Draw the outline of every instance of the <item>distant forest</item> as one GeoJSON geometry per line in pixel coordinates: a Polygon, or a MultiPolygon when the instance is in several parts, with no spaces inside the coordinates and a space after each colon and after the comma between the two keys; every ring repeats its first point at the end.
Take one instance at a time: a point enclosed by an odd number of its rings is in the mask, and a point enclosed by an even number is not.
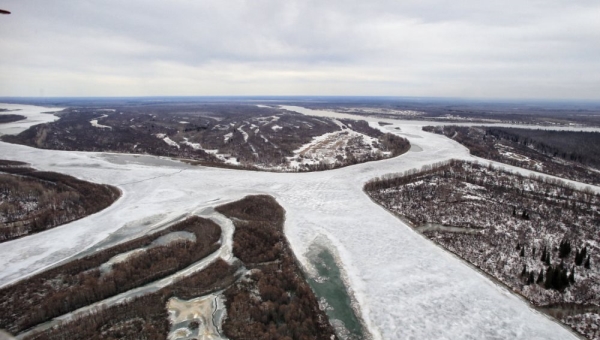
{"type": "Polygon", "coordinates": [[[564,160],[577,162],[589,166],[600,168],[600,133],[596,132],[555,131],[536,129],[538,130],[515,128],[496,128],[492,127],[486,129],[486,135],[490,135],[502,140],[508,140],[534,149],[548,156],[561,158],[564,160]]]}
{"type": "Polygon", "coordinates": [[[8,123],[15,122],[17,121],[26,119],[26,117],[21,115],[9,114],[1,114],[0,117],[0,124],[4,123],[8,123]]]}
{"type": "Polygon", "coordinates": [[[438,126],[425,126],[422,130],[444,135],[466,146],[472,155],[568,179],[596,185],[600,184],[600,133],[596,132],[566,131],[550,131],[546,130],[497,127],[438,126]]]}

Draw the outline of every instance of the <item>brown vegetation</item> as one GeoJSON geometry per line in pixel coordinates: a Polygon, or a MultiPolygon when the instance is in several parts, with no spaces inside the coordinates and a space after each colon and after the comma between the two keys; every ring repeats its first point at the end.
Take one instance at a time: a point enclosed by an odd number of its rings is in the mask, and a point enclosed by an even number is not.
{"type": "Polygon", "coordinates": [[[97,212],[111,205],[120,195],[120,191],[115,187],[87,182],[70,176],[52,172],[43,172],[27,167],[25,163],[10,161],[0,161],[0,242],[6,241],[55,227],[97,212]]]}
{"type": "Polygon", "coordinates": [[[271,196],[248,196],[242,200],[218,207],[217,210],[234,221],[235,227],[233,254],[242,260],[250,270],[247,276],[225,291],[227,315],[223,328],[226,336],[233,339],[246,339],[250,333],[253,339],[330,339],[335,334],[325,314],[319,307],[314,294],[305,280],[286,240],[283,235],[284,211],[271,196]],[[260,239],[252,234],[260,229],[260,239]]]}
{"type": "Polygon", "coordinates": [[[117,339],[135,339],[162,340],[166,339],[170,327],[165,306],[168,300],[175,296],[185,299],[189,299],[199,296],[209,294],[222,289],[230,285],[235,281],[237,267],[219,259],[205,269],[156,292],[119,304],[106,308],[101,308],[93,312],[64,323],[47,331],[30,335],[25,338],[29,340],[38,339],[76,340],[117,339]]]}
{"type": "Polygon", "coordinates": [[[167,276],[176,272],[207,256],[218,249],[221,230],[219,226],[209,220],[193,216],[164,230],[99,252],[81,259],[75,260],[44,272],[0,290],[0,327],[14,333],[20,332],[55,317],[167,276]],[[174,231],[186,231],[196,235],[196,241],[177,241],[162,245],[152,245],[153,240],[174,231]],[[107,271],[100,270],[100,266],[116,255],[145,247],[144,251],[121,262],[116,263],[107,271]]]}
{"type": "MultiPolygon", "coordinates": [[[[165,339],[170,329],[166,307],[167,301],[172,297],[190,299],[223,290],[226,298],[227,316],[222,330],[232,339],[330,339],[335,336],[324,312],[320,310],[313,292],[305,281],[283,234],[284,211],[271,196],[249,196],[241,200],[215,208],[234,221],[236,228],[234,235],[234,255],[246,262],[233,265],[219,259],[203,270],[155,292],[108,307],[99,306],[96,310],[79,316],[50,329],[30,334],[25,339],[165,339]],[[261,239],[251,234],[259,230],[261,239]],[[247,269],[241,270],[243,264],[247,269]]],[[[159,236],[182,230],[191,231],[199,220],[206,226],[206,220],[195,217],[158,233],[140,238],[50,270],[0,291],[2,302],[1,306],[9,309],[5,314],[18,314],[30,320],[28,313],[37,313],[31,306],[27,307],[27,302],[43,303],[43,299],[48,297],[44,290],[52,289],[44,286],[66,286],[78,283],[65,280],[77,281],[76,277],[97,271],[98,266],[117,254],[148,245],[159,236]],[[25,311],[10,306],[9,302],[17,302],[29,309],[25,311]],[[42,297],[37,297],[33,292],[41,293],[42,297]],[[25,297],[20,297],[18,293],[24,293],[25,297]]],[[[131,267],[132,261],[123,262],[129,270],[125,275],[131,277],[139,264],[131,267]]],[[[203,235],[209,241],[211,233],[207,231],[203,235]]],[[[183,244],[177,244],[175,248],[185,248],[183,244]]],[[[139,286],[142,282],[138,281],[134,284],[139,286]]],[[[17,319],[12,322],[21,324],[17,319]]]]}

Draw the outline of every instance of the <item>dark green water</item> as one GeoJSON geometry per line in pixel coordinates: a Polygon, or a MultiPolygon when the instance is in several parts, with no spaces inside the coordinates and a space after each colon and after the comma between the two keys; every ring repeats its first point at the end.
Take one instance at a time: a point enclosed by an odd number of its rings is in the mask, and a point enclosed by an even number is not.
{"type": "Polygon", "coordinates": [[[310,247],[308,254],[308,258],[317,271],[318,277],[309,277],[308,281],[320,301],[325,300],[327,305],[326,312],[331,322],[334,326],[338,337],[342,339],[362,339],[364,338],[362,325],[351,306],[351,301],[348,294],[347,289],[342,279],[341,273],[333,256],[329,250],[325,247],[314,244],[310,247]]]}

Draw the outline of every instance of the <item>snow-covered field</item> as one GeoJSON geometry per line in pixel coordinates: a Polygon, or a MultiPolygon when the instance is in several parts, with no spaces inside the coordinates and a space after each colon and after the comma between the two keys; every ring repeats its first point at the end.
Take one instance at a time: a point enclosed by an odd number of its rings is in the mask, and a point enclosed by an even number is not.
{"type": "MultiPolygon", "coordinates": [[[[422,150],[391,159],[360,164],[329,171],[305,173],[273,173],[197,167],[170,161],[152,162],[154,157],[141,156],[134,162],[119,160],[120,155],[97,153],[71,152],[36,149],[19,145],[0,143],[0,158],[28,162],[38,169],[65,173],[87,180],[115,185],[123,191],[123,196],[109,208],[80,220],[34,235],[4,243],[0,247],[0,285],[8,284],[91,247],[115,233],[132,237],[141,232],[138,221],[147,220],[149,229],[161,221],[187,214],[210,212],[210,207],[258,193],[272,195],[287,211],[286,234],[296,255],[303,264],[309,266],[305,255],[311,243],[319,236],[327,238],[335,249],[366,323],[374,338],[393,339],[468,339],[563,339],[576,338],[569,331],[531,308],[522,300],[469,267],[459,259],[436,246],[369,199],[362,189],[364,182],[377,176],[401,171],[452,158],[471,159],[466,148],[443,136],[423,132],[419,124],[390,121],[394,124],[383,127],[386,132],[402,134],[422,150]]],[[[11,124],[0,125],[0,133],[10,132],[11,124]]]]}

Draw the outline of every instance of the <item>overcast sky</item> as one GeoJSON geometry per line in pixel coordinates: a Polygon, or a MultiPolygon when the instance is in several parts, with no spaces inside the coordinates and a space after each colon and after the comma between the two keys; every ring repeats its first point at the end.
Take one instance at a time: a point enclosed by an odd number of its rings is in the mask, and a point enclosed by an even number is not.
{"type": "Polygon", "coordinates": [[[12,15],[0,15],[0,96],[100,96],[209,95],[361,95],[508,98],[600,99],[600,1],[522,0],[486,1],[477,0],[313,1],[274,0],[230,1],[175,0],[165,1],[132,0],[122,1],[0,0],[0,8],[11,11],[12,15]]]}

